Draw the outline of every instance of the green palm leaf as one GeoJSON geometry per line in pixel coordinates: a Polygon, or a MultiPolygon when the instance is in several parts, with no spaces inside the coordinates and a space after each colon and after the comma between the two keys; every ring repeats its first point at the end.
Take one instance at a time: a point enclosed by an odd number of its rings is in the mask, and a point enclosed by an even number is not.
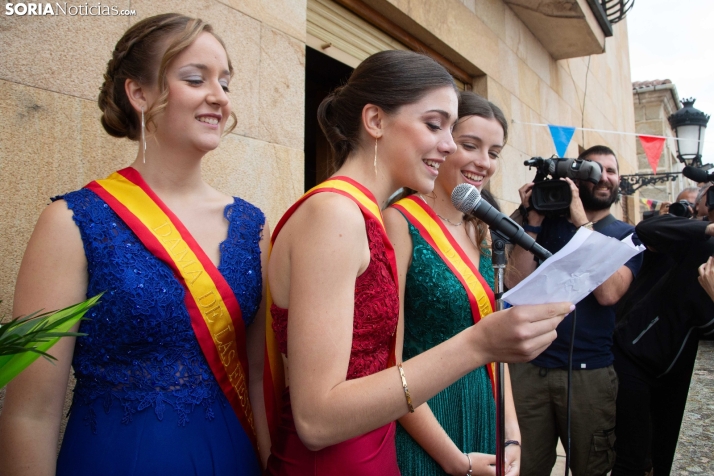
{"type": "Polygon", "coordinates": [[[16,318],[0,326],[0,389],[40,356],[50,360],[57,360],[46,352],[62,337],[86,335],[69,331],[78,321],[82,320],[87,310],[96,304],[101,296],[101,294],[82,302],[58,311],[45,313],[34,313],[30,315],[16,318]]]}

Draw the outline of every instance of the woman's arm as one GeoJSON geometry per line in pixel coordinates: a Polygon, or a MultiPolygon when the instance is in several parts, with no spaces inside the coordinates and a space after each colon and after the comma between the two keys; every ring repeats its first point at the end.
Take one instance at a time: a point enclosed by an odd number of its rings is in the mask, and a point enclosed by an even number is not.
{"type": "MultiPolygon", "coordinates": [[[[299,436],[308,449],[317,450],[365,433],[397,419],[408,413],[398,369],[392,368],[359,379],[345,380],[351,351],[355,279],[370,261],[364,221],[358,207],[347,198],[334,194],[319,194],[304,203],[293,217],[286,244],[289,248],[290,272],[288,339],[288,356],[293,414],[299,436]]],[[[405,363],[404,368],[414,407],[418,406],[468,372],[490,361],[529,361],[547,347],[555,337],[555,328],[571,307],[569,302],[536,306],[523,306],[503,311],[405,363]]]]}
{"type": "Polygon", "coordinates": [[[397,362],[401,362],[403,358],[404,316],[404,304],[407,272],[411,263],[411,255],[413,251],[413,246],[411,238],[409,234],[407,223],[399,211],[392,208],[388,208],[383,211],[383,216],[386,230],[395,252],[395,258],[397,263],[399,286],[399,317],[395,353],[397,362]]]}
{"type": "MultiPolygon", "coordinates": [[[[75,342],[74,337],[64,337],[48,351],[57,359],[53,364],[40,357],[8,385],[2,414],[0,418],[0,475],[55,475],[59,430],[75,342]]],[[[14,295],[13,316],[25,315],[41,309],[56,310],[86,300],[87,280],[87,265],[80,233],[72,219],[72,213],[63,201],[58,201],[47,207],[41,215],[29,242],[21,264],[14,295]]],[[[76,331],[79,325],[75,325],[72,331],[76,331]]]]}
{"type": "Polygon", "coordinates": [[[249,393],[258,443],[259,454],[264,469],[266,467],[271,445],[266,416],[263,387],[265,346],[265,331],[267,281],[268,257],[270,241],[270,230],[266,219],[260,243],[261,259],[261,268],[263,288],[263,296],[256,316],[252,324],[247,328],[246,339],[249,364],[249,393]]]}

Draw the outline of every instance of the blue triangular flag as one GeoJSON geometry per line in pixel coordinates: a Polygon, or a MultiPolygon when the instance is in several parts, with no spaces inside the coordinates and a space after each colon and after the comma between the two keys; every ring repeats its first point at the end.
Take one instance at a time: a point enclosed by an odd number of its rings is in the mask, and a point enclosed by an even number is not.
{"type": "Polygon", "coordinates": [[[567,148],[571,140],[575,130],[575,127],[558,126],[552,125],[548,125],[556,150],[558,157],[564,157],[566,153],[567,148]]]}

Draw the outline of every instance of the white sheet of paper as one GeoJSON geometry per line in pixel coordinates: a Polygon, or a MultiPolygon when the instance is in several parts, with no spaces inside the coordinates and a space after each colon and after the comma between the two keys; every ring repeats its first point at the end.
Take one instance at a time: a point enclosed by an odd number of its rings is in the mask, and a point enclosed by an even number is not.
{"type": "Polygon", "coordinates": [[[621,241],[581,227],[570,241],[558,252],[548,259],[530,275],[515,287],[504,294],[503,300],[512,305],[539,304],[554,302],[571,302],[575,305],[606,280],[631,258],[646,249],[643,245],[635,246],[630,235],[621,241]]]}

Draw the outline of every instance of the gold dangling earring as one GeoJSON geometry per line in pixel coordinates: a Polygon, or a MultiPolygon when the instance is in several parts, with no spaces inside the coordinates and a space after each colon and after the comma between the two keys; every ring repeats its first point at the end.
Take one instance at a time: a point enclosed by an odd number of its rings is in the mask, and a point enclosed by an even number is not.
{"type": "Polygon", "coordinates": [[[377,150],[378,138],[375,138],[375,142],[374,161],[374,165],[375,175],[377,175],[377,150]]]}
{"type": "Polygon", "coordinates": [[[141,114],[141,130],[142,152],[142,160],[145,165],[146,162],[145,158],[146,154],[146,150],[145,131],[145,125],[144,108],[142,105],[141,114]]]}

